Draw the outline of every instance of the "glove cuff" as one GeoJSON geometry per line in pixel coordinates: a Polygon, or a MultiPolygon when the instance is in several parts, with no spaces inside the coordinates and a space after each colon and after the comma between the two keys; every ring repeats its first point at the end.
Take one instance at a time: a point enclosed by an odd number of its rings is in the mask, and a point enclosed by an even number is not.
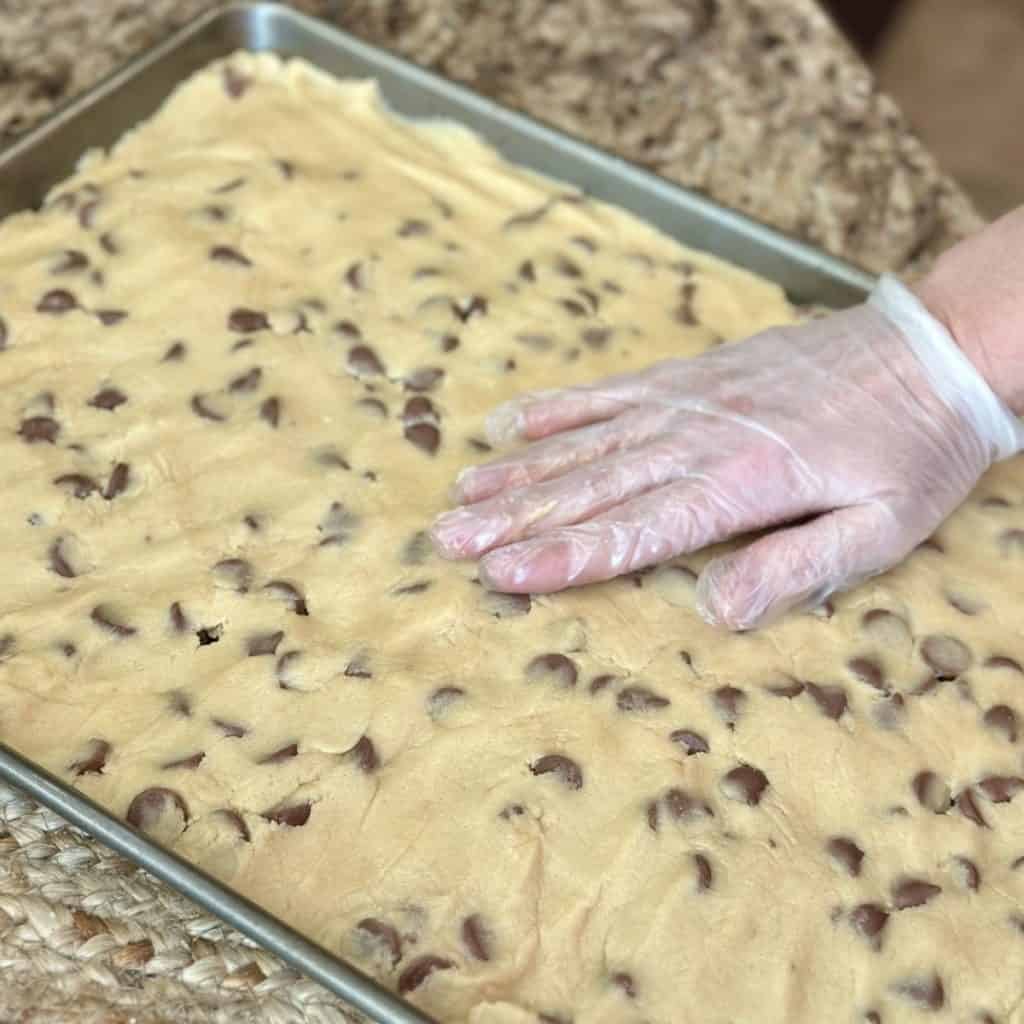
{"type": "Polygon", "coordinates": [[[925,370],[936,393],[971,424],[980,439],[990,447],[993,462],[1008,458],[1024,450],[1024,424],[1003,403],[963,352],[951,334],[927,309],[917,296],[898,280],[890,275],[881,275],[867,302],[882,314],[902,335],[925,370]]]}

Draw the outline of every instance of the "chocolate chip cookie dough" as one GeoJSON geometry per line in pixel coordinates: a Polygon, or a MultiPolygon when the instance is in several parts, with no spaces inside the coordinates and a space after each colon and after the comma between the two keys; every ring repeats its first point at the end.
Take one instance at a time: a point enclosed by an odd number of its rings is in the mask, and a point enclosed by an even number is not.
{"type": "Polygon", "coordinates": [[[424,533],[461,465],[487,457],[483,415],[516,392],[596,377],[732,341],[795,316],[777,287],[671,241],[625,214],[514,168],[455,125],[410,126],[385,112],[371,83],[337,83],[302,64],[240,56],[196,76],[110,154],[90,154],[42,208],[0,225],[0,542],[6,573],[0,596],[0,738],[442,1019],[474,1024],[1017,1021],[1024,983],[1014,965],[1024,949],[1024,786],[1019,733],[1024,701],[1024,464],[997,466],[962,510],[899,570],[763,633],[724,637],[693,613],[693,582],[706,553],[592,588],[541,598],[486,593],[469,566],[438,561],[424,533]]]}

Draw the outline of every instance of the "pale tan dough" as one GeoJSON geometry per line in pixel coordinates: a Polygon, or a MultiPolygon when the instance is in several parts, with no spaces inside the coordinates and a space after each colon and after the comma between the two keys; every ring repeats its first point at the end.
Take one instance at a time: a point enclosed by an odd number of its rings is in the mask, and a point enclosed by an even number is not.
{"type": "Polygon", "coordinates": [[[484,1024],[817,1024],[821,1022],[1022,1021],[1024,801],[1018,726],[1024,696],[1024,463],[998,466],[935,540],[897,570],[818,611],[751,635],[721,636],[693,612],[693,581],[707,553],[600,586],[531,600],[484,593],[471,566],[440,562],[423,536],[461,466],[484,458],[483,415],[517,392],[589,379],[737,339],[795,315],[777,287],[674,243],[627,215],[512,168],[459,128],[414,129],[385,113],[370,83],[337,83],[302,64],[241,56],[196,77],[110,155],[93,154],[40,212],[14,216],[0,227],[0,552],[0,736],[103,803],[144,828],[445,1021],[484,1024]]]}

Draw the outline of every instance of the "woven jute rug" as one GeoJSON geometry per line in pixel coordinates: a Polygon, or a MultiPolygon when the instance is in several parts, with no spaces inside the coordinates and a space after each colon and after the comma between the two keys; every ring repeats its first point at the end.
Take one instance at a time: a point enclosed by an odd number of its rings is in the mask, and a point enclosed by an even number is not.
{"type": "MultiPolygon", "coordinates": [[[[942,175],[887,99],[811,0],[350,0],[303,0],[297,5],[592,141],[871,268],[918,268],[981,222],[960,190],[942,175]]],[[[15,792],[0,786],[0,1022],[98,1024],[227,1024],[340,1024],[357,1019],[336,1000],[150,877],[15,792]]],[[[13,137],[35,123],[65,97],[81,91],[128,57],[214,3],[201,0],[0,0],[0,137],[13,137]]]]}

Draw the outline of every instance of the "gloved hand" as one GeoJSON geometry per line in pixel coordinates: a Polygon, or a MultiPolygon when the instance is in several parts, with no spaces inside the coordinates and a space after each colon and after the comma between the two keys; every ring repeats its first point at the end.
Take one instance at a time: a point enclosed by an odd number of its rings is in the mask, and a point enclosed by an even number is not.
{"type": "Polygon", "coordinates": [[[495,410],[487,430],[496,443],[522,437],[535,442],[519,452],[461,473],[455,487],[460,507],[439,517],[430,531],[440,554],[450,558],[480,558],[480,582],[498,591],[543,593],[614,577],[763,527],[782,527],[744,548],[709,562],[698,580],[697,607],[707,621],[737,630],[762,625],[795,606],[808,607],[898,563],[956,508],[991,464],[1024,448],[1024,431],[943,328],[908,289],[890,277],[882,279],[866,304],[797,326],[775,328],[692,359],[665,361],[639,373],[615,376],[597,384],[526,395],[495,410]]]}

